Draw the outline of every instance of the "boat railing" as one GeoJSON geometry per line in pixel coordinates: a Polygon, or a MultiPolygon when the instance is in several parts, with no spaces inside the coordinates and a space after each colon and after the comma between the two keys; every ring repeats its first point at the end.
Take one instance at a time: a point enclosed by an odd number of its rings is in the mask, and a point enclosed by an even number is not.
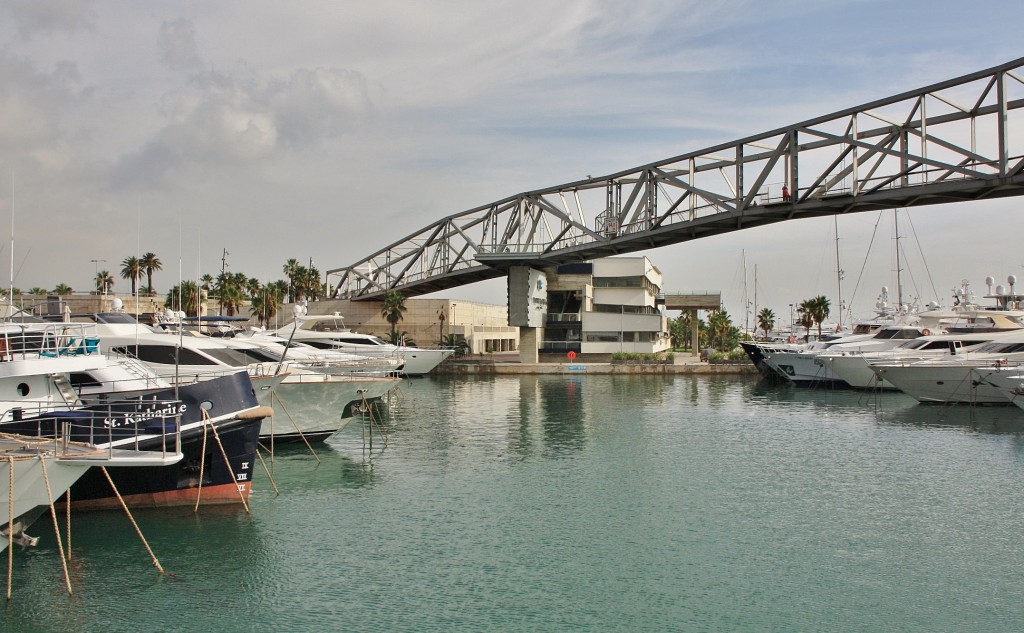
{"type": "Polygon", "coordinates": [[[86,324],[68,323],[55,324],[11,325],[0,330],[0,362],[43,357],[51,358],[69,356],[98,355],[100,338],[90,333],[90,326],[86,324]]]}
{"type": "Polygon", "coordinates": [[[34,403],[10,408],[0,416],[0,432],[10,432],[53,440],[56,447],[65,450],[70,442],[86,443],[110,454],[117,449],[148,450],[159,453],[166,458],[181,453],[181,422],[184,406],[181,401],[142,396],[142,397],[73,409],[57,410],[44,403],[34,403]],[[144,442],[147,446],[160,445],[158,450],[141,448],[144,442]]]}

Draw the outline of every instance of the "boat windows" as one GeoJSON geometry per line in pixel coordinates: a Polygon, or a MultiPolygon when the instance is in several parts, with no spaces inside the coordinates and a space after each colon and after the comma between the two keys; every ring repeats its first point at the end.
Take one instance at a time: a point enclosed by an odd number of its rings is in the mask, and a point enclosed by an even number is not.
{"type": "Polygon", "coordinates": [[[176,356],[176,347],[172,345],[128,345],[110,348],[112,353],[131,356],[147,363],[162,365],[217,365],[215,361],[187,348],[181,348],[176,356]]]}
{"type": "MultiPolygon", "coordinates": [[[[252,362],[241,350],[229,349],[225,348],[221,349],[204,349],[203,351],[224,364],[235,367],[245,367],[252,362]]],[[[252,350],[246,350],[247,353],[252,350]]]]}
{"type": "Polygon", "coordinates": [[[69,375],[69,382],[74,388],[89,387],[101,387],[102,383],[89,374],[84,372],[74,372],[69,375]]]}
{"type": "Polygon", "coordinates": [[[243,348],[232,350],[245,357],[247,361],[245,364],[267,362],[279,362],[281,359],[280,355],[274,355],[260,348],[243,348]]]}
{"type": "Polygon", "coordinates": [[[313,323],[309,330],[316,332],[343,332],[347,330],[343,322],[341,322],[330,320],[320,320],[313,323]]]}

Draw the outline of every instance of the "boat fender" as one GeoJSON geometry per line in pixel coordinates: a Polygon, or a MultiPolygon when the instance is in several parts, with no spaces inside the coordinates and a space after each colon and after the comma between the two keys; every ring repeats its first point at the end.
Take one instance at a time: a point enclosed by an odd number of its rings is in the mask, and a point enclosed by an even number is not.
{"type": "Polygon", "coordinates": [[[929,336],[931,333],[929,329],[928,328],[924,328],[921,333],[925,336],[929,336]]]}
{"type": "Polygon", "coordinates": [[[235,417],[241,420],[253,419],[269,417],[273,415],[273,408],[266,406],[259,406],[243,411],[238,412],[235,417]]]}

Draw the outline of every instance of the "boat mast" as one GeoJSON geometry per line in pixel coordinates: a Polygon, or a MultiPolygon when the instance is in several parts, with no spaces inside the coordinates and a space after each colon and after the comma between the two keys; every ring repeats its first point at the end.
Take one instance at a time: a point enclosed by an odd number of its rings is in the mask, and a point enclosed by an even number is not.
{"type": "Polygon", "coordinates": [[[744,327],[744,331],[749,332],[749,305],[747,287],[747,276],[745,254],[745,249],[741,251],[744,278],[743,289],[743,306],[745,314],[744,327]]]}
{"type": "Polygon", "coordinates": [[[757,328],[758,309],[757,308],[758,305],[757,300],[757,264],[755,264],[754,277],[754,297],[753,312],[755,323],[755,332],[757,328]]]}
{"type": "Polygon", "coordinates": [[[842,313],[843,307],[841,286],[844,271],[841,268],[840,263],[839,240],[837,216],[833,216],[834,220],[836,251],[837,283],[838,298],[839,326],[841,329],[842,325],[842,313]]]}
{"type": "Polygon", "coordinates": [[[895,231],[896,253],[897,296],[897,302],[898,310],[902,310],[903,302],[901,279],[901,274],[900,253],[899,242],[898,209],[894,209],[894,223],[895,231]]]}

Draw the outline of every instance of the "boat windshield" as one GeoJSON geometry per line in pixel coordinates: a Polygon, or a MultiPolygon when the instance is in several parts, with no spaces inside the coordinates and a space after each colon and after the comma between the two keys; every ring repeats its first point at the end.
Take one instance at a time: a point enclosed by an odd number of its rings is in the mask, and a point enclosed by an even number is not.
{"type": "Polygon", "coordinates": [[[314,321],[308,329],[315,332],[346,332],[348,331],[344,324],[343,320],[339,319],[324,319],[314,321]]]}

